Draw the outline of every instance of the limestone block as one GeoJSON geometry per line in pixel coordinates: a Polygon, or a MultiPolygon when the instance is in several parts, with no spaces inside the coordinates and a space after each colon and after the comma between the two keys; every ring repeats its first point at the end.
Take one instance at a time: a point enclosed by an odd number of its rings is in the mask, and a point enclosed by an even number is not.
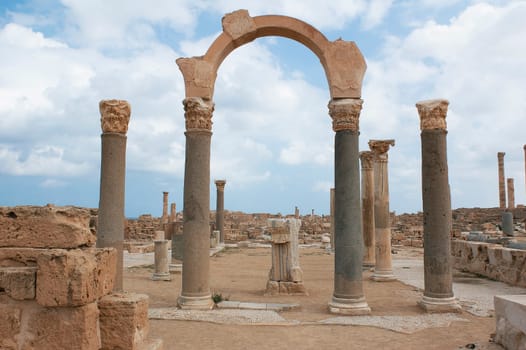
{"type": "Polygon", "coordinates": [[[29,248],[0,248],[0,267],[15,267],[36,266],[36,262],[37,258],[45,249],[29,248]]]}
{"type": "Polygon", "coordinates": [[[25,346],[20,348],[27,349],[65,349],[96,350],[100,349],[100,338],[98,317],[99,313],[96,303],[91,303],[86,305],[78,307],[38,308],[29,318],[28,335],[25,346]]]}
{"type": "Polygon", "coordinates": [[[526,349],[526,295],[508,295],[504,296],[495,296],[494,301],[496,321],[496,332],[495,341],[509,350],[519,350],[526,349]]]}
{"type": "Polygon", "coordinates": [[[90,228],[91,210],[74,207],[63,207],[47,206],[43,207],[33,206],[18,206],[16,207],[0,207],[0,229],[2,233],[0,236],[0,247],[60,248],[75,248],[87,246],[94,246],[96,239],[95,230],[94,226],[90,228]]]}
{"type": "Polygon", "coordinates": [[[21,323],[21,310],[18,306],[4,304],[0,304],[0,349],[18,349],[17,344],[15,336],[20,333],[21,323]]]}
{"type": "Polygon", "coordinates": [[[116,270],[116,250],[112,248],[92,248],[84,250],[64,250],[60,249],[50,250],[39,255],[37,261],[38,265],[36,295],[37,301],[40,305],[49,307],[60,306],[76,306],[88,304],[111,292],[114,285],[116,270]]]}
{"type": "Polygon", "coordinates": [[[0,292],[4,292],[13,299],[18,300],[30,300],[35,298],[36,278],[36,267],[0,267],[0,292]]]}
{"type": "Polygon", "coordinates": [[[100,312],[100,324],[102,345],[102,349],[120,349],[133,350],[140,349],[141,344],[145,342],[147,338],[149,330],[148,315],[148,295],[129,293],[115,293],[106,296],[100,299],[98,304],[100,312]]]}

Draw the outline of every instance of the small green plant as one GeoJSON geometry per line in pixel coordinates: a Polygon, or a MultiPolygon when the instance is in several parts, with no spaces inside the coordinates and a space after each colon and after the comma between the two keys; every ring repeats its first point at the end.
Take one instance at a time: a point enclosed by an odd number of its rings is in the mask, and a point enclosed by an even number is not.
{"type": "Polygon", "coordinates": [[[213,292],[212,297],[213,302],[216,304],[217,304],[223,301],[228,301],[229,299],[228,297],[224,297],[222,294],[222,293],[217,292],[213,292]]]}

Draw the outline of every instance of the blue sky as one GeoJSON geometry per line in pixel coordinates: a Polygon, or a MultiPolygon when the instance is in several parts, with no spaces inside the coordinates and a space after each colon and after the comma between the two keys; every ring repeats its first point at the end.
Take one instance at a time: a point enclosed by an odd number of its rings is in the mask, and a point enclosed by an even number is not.
{"type": "MultiPolygon", "coordinates": [[[[448,158],[453,207],[490,207],[498,205],[497,151],[505,151],[506,177],[514,177],[516,203],[525,203],[524,144],[524,122],[526,118],[526,23],[526,1],[479,1],[433,0],[414,1],[364,0],[311,1],[161,0],[153,2],[118,0],[46,0],[0,1],[0,205],[47,204],[98,207],[100,167],[100,116],[97,103],[102,99],[127,99],[133,108],[128,134],[126,186],[126,216],[135,216],[145,213],[162,214],[162,191],[170,191],[170,200],[182,209],[184,161],[184,82],[175,62],[176,58],[203,55],[221,30],[221,17],[243,7],[253,16],[268,14],[288,15],[310,23],[332,40],[340,38],[357,42],[368,63],[363,90],[364,105],[360,120],[360,148],[366,151],[368,139],[394,138],[397,144],[389,152],[390,208],[398,213],[421,211],[420,150],[419,119],[414,103],[428,98],[447,98],[450,102],[448,117],[448,158]]],[[[324,73],[314,54],[300,44],[285,38],[262,38],[235,50],[221,65],[216,82],[211,174],[211,209],[215,208],[215,178],[226,178],[225,209],[253,212],[292,213],[296,205],[304,213],[329,213],[329,190],[333,182],[333,133],[327,107],[329,96],[324,73]]]]}

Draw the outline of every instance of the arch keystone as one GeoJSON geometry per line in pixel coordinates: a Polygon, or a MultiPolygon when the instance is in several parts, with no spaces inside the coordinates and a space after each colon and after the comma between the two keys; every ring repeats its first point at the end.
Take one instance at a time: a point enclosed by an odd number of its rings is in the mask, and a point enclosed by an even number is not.
{"type": "Polygon", "coordinates": [[[241,9],[230,13],[225,15],[222,19],[222,23],[223,31],[230,36],[233,40],[235,42],[240,38],[250,33],[254,33],[253,37],[255,38],[256,34],[257,27],[253,18],[249,14],[248,10],[241,9]]]}

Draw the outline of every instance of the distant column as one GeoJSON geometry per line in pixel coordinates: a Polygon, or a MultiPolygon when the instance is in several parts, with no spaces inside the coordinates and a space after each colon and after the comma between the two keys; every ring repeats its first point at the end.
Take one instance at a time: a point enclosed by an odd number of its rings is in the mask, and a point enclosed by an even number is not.
{"type": "Polygon", "coordinates": [[[217,180],[215,181],[217,193],[216,210],[216,230],[220,231],[220,238],[219,243],[224,243],[224,189],[226,184],[226,180],[217,180]]]}
{"type": "Polygon", "coordinates": [[[504,160],[505,152],[499,152],[497,153],[498,159],[498,165],[499,187],[499,205],[501,209],[505,209],[506,207],[506,198],[505,179],[504,164],[504,160]]]}
{"type": "Polygon", "coordinates": [[[375,269],[371,278],[377,282],[391,281],[395,279],[392,266],[391,239],[391,230],[389,204],[388,165],[388,149],[395,144],[395,140],[389,139],[387,140],[369,140],[369,146],[374,155],[374,206],[375,228],[375,269]]]}
{"type": "Polygon", "coordinates": [[[525,169],[525,189],[526,187],[526,145],[523,146],[524,154],[524,158],[525,160],[524,159],[525,169]]]}
{"type": "Polygon", "coordinates": [[[507,208],[510,209],[514,209],[515,207],[514,187],[514,179],[512,178],[508,178],[507,181],[507,191],[508,201],[507,208]]]}
{"type": "Polygon", "coordinates": [[[170,223],[174,223],[176,220],[176,203],[171,203],[170,214],[170,223]]]}
{"type": "Polygon", "coordinates": [[[117,249],[117,263],[114,290],[123,291],[123,255],[124,223],[125,217],[124,213],[125,183],[126,135],[131,113],[131,108],[128,102],[121,100],[102,100],[99,104],[101,119],[102,134],[100,192],[98,218],[97,247],[111,247],[117,249]]]}
{"type": "Polygon", "coordinates": [[[331,226],[331,232],[330,230],[331,238],[331,246],[333,252],[335,248],[335,232],[334,225],[335,227],[334,216],[335,212],[334,211],[335,190],[336,189],[332,188],[331,187],[330,192],[330,206],[331,226]]]}
{"type": "Polygon", "coordinates": [[[294,213],[295,219],[299,219],[300,213],[299,214],[299,209],[296,205],[295,207],[295,211],[294,213]]]}
{"type": "Polygon", "coordinates": [[[355,315],[370,314],[370,309],[366,301],[363,290],[362,273],[363,251],[363,241],[361,215],[359,153],[359,117],[363,101],[359,99],[352,99],[332,99],[329,104],[329,114],[333,120],[332,125],[335,132],[335,171],[335,190],[334,221],[335,225],[334,290],[329,306],[330,312],[335,313],[355,315]]]}
{"type": "Polygon", "coordinates": [[[361,168],[362,200],[362,218],[363,224],[364,252],[363,267],[371,267],[375,266],[375,225],[374,202],[374,174],[373,170],[374,158],[374,153],[370,151],[360,152],[361,168]]]}
{"type": "Polygon", "coordinates": [[[170,264],[169,255],[169,241],[164,239],[154,241],[154,272],[152,276],[152,280],[157,281],[171,281],[171,276],[169,270],[169,262],[170,264]]]}
{"type": "Polygon", "coordinates": [[[416,104],[420,119],[422,156],[422,186],[424,237],[424,295],[419,305],[428,312],[446,312],[453,311],[459,312],[461,308],[453,293],[452,282],[452,263],[450,238],[452,225],[450,191],[448,179],[446,115],[449,101],[440,99],[420,102],[416,104]]]}
{"type": "Polygon", "coordinates": [[[169,192],[163,192],[163,210],[161,224],[162,225],[166,224],[168,221],[168,198],[169,192]]]}

